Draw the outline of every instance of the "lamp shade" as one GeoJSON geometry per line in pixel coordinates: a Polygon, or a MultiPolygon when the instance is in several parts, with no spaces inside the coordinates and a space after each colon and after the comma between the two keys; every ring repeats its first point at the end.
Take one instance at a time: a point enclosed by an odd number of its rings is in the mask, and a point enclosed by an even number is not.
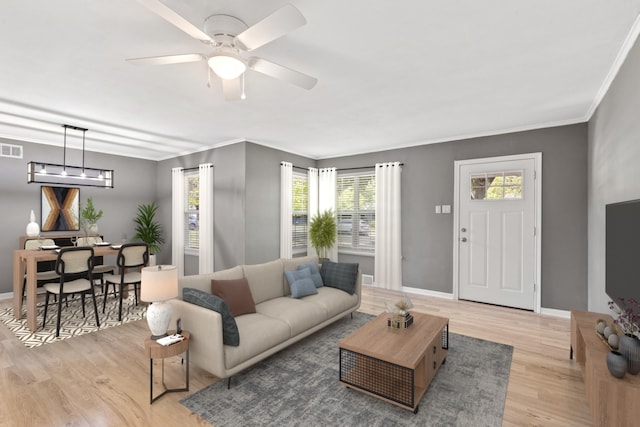
{"type": "Polygon", "coordinates": [[[240,57],[230,52],[222,52],[209,58],[208,63],[211,68],[220,78],[230,80],[239,77],[246,69],[246,65],[240,58],[240,57]]]}
{"type": "Polygon", "coordinates": [[[158,265],[143,268],[141,274],[141,300],[148,302],[155,302],[166,301],[178,296],[178,278],[177,267],[172,265],[158,265]]]}

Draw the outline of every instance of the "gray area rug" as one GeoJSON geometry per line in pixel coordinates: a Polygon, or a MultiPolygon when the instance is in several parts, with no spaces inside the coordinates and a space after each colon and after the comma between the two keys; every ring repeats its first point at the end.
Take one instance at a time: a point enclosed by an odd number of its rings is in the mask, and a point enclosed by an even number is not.
{"type": "Polygon", "coordinates": [[[510,346],[450,333],[447,358],[420,403],[418,414],[345,387],[339,383],[338,341],[373,317],[362,313],[354,313],[354,318],[346,317],[233,377],[229,391],[226,380],[219,381],[182,400],[183,405],[217,427],[238,426],[501,426],[513,350],[510,346]]]}

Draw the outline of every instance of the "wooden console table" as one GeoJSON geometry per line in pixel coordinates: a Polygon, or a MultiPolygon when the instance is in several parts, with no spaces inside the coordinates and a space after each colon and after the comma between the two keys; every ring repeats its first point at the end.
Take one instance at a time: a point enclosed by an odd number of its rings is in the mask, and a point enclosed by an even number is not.
{"type": "Polygon", "coordinates": [[[581,311],[571,311],[571,358],[575,357],[576,361],[580,363],[588,401],[595,426],[607,427],[614,426],[637,426],[640,419],[640,376],[627,373],[622,379],[615,378],[610,373],[606,365],[606,355],[610,351],[597,334],[595,329],[597,319],[604,319],[610,324],[614,321],[610,316],[604,314],[581,311]]]}

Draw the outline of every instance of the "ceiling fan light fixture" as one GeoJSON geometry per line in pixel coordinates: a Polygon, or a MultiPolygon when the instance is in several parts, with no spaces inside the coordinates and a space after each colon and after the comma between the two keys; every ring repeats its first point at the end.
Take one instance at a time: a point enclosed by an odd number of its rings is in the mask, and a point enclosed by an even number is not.
{"type": "Polygon", "coordinates": [[[219,78],[230,80],[235,79],[241,75],[246,71],[246,63],[237,55],[230,52],[222,51],[212,56],[207,60],[210,67],[219,78]]]}

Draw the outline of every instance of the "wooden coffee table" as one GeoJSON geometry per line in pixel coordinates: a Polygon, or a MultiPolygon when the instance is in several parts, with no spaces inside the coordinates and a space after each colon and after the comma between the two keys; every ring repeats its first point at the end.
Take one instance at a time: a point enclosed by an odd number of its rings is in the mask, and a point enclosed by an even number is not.
{"type": "Polygon", "coordinates": [[[417,413],[420,401],[439,368],[445,361],[448,350],[448,319],[420,313],[412,313],[414,319],[412,325],[405,329],[394,329],[387,326],[388,313],[383,313],[346,337],[339,342],[340,356],[340,382],[347,386],[417,413]]]}

